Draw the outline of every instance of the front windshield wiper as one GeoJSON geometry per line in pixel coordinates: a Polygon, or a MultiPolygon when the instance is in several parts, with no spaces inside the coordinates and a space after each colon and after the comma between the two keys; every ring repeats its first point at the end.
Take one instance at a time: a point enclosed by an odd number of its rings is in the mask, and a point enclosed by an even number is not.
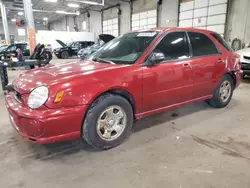
{"type": "Polygon", "coordinates": [[[114,62],[109,60],[98,58],[97,57],[92,59],[93,61],[97,61],[111,64],[116,64],[114,62]]]}

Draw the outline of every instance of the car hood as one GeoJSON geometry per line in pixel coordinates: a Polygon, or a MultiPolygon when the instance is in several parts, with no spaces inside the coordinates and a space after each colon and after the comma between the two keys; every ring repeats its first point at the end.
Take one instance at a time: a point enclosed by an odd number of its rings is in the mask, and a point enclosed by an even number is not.
{"type": "Polygon", "coordinates": [[[63,47],[67,47],[67,45],[63,42],[60,40],[55,40],[63,47]]]}
{"type": "Polygon", "coordinates": [[[99,71],[105,71],[118,68],[125,65],[110,64],[95,62],[88,60],[86,61],[80,61],[72,62],[60,65],[51,65],[44,67],[27,71],[24,73],[19,75],[19,77],[14,80],[12,84],[13,84],[14,89],[20,93],[21,94],[25,94],[29,93],[35,88],[39,86],[44,85],[49,86],[65,82],[78,77],[85,77],[90,76],[95,73],[99,71]]]}
{"type": "Polygon", "coordinates": [[[250,48],[247,48],[240,50],[236,52],[237,54],[250,57],[250,48]]]}
{"type": "Polygon", "coordinates": [[[54,51],[67,50],[70,48],[66,46],[64,47],[62,47],[54,49],[54,51]]]}

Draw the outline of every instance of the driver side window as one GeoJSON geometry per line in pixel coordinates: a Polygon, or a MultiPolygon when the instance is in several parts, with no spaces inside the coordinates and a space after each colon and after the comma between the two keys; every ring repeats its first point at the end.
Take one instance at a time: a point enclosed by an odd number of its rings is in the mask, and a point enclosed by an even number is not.
{"type": "Polygon", "coordinates": [[[161,54],[164,58],[165,59],[164,61],[178,60],[185,59],[190,57],[190,53],[189,48],[187,37],[185,32],[173,32],[168,34],[160,41],[160,42],[156,47],[153,52],[154,53],[158,54],[157,55],[161,54]]]}

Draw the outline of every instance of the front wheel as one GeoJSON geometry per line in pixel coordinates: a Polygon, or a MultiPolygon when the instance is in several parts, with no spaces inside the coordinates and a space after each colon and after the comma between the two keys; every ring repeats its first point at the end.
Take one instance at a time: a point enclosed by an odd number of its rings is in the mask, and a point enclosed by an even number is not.
{"type": "Polygon", "coordinates": [[[213,98],[208,101],[210,105],[216,108],[223,108],[227,106],[230,102],[232,98],[233,94],[234,87],[233,82],[233,80],[231,76],[227,74],[225,75],[224,75],[214,92],[213,98]]]}
{"type": "Polygon", "coordinates": [[[110,94],[105,94],[97,99],[90,107],[86,115],[82,129],[82,136],[86,142],[95,148],[100,149],[109,149],[119,145],[128,137],[131,131],[132,126],[133,122],[133,111],[131,106],[129,102],[124,98],[118,95],[110,94]]]}
{"type": "Polygon", "coordinates": [[[68,59],[69,57],[69,53],[67,51],[63,51],[60,56],[61,56],[62,59],[68,59]]]}

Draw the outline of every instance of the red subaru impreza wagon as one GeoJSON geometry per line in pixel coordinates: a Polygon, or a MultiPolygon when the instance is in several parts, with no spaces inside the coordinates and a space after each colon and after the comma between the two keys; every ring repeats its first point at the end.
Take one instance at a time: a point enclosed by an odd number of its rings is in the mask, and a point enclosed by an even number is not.
{"type": "Polygon", "coordinates": [[[82,137],[87,143],[96,148],[103,149],[108,149],[119,145],[129,136],[134,119],[139,119],[157,113],[172,109],[180,106],[199,101],[208,101],[213,107],[220,108],[227,106],[231,99],[235,88],[239,85],[242,78],[239,56],[235,54],[220,35],[211,31],[195,29],[170,28],[156,28],[147,30],[131,32],[114,39],[105,45],[86,60],[57,65],[52,65],[24,72],[13,81],[12,86],[14,91],[8,93],[6,97],[6,103],[11,123],[21,136],[26,140],[40,144],[44,144],[73,139],[82,137]]]}

